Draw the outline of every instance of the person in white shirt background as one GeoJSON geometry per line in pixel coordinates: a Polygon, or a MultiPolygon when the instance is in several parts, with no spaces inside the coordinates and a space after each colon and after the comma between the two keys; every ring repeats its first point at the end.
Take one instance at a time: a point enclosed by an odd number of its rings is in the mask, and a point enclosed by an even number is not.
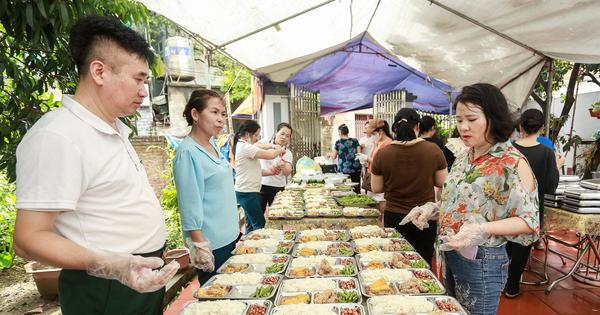
{"type": "MultiPolygon", "coordinates": [[[[264,214],[267,204],[271,205],[277,192],[284,190],[287,183],[288,177],[292,172],[293,166],[293,159],[291,151],[286,149],[284,155],[272,160],[262,159],[259,160],[262,168],[262,184],[260,192],[260,204],[264,214]]],[[[258,144],[269,146],[278,145],[285,148],[285,146],[289,144],[293,130],[291,124],[283,122],[276,127],[276,132],[271,139],[265,139],[258,141],[258,144]]]]}

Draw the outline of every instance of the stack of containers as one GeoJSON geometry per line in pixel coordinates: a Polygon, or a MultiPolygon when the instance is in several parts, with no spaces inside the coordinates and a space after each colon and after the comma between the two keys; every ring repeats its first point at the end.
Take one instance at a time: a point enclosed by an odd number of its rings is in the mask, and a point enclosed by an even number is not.
{"type": "Polygon", "coordinates": [[[579,184],[580,180],[579,176],[573,175],[562,175],[559,179],[559,183],[556,190],[553,194],[546,193],[544,197],[544,201],[545,206],[548,206],[557,208],[561,208],[563,204],[563,200],[565,197],[565,191],[568,190],[579,189],[579,184]]]}
{"type": "Polygon", "coordinates": [[[580,189],[567,189],[565,192],[565,196],[563,200],[562,209],[579,213],[600,213],[600,179],[590,179],[586,180],[581,180],[579,184],[580,189]]]}

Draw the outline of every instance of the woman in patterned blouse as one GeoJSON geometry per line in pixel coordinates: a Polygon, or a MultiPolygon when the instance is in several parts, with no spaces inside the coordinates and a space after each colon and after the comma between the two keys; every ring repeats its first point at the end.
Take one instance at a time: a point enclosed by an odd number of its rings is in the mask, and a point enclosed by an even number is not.
{"type": "Polygon", "coordinates": [[[459,133],[468,149],[459,155],[443,185],[440,209],[436,211],[424,211],[417,206],[409,215],[414,223],[419,222],[419,216],[433,217],[439,213],[436,268],[445,272],[444,279],[448,294],[455,297],[472,314],[496,314],[501,294],[506,283],[509,262],[505,247],[507,241],[528,245],[539,237],[539,203],[535,179],[526,159],[508,140],[514,125],[510,118],[507,102],[501,91],[492,85],[481,83],[465,87],[454,103],[459,133]]]}
{"type": "Polygon", "coordinates": [[[351,175],[350,176],[351,181],[359,184],[354,187],[355,193],[360,194],[360,183],[361,165],[359,160],[356,155],[357,153],[361,153],[361,147],[357,139],[349,137],[349,129],[344,123],[338,127],[340,139],[336,141],[333,152],[327,153],[326,158],[338,158],[338,172],[351,175]]]}

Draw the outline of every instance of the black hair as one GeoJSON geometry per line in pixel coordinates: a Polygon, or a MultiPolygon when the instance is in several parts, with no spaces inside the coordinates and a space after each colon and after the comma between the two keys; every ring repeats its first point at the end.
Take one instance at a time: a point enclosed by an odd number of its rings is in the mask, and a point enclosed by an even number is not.
{"type": "Polygon", "coordinates": [[[235,134],[233,147],[234,157],[235,157],[237,145],[239,138],[247,133],[249,133],[252,135],[257,132],[261,128],[259,124],[256,121],[252,120],[245,120],[240,126],[240,127],[237,133],[235,134]]]}
{"type": "MultiPolygon", "coordinates": [[[[278,133],[282,128],[286,128],[290,129],[290,132],[293,132],[293,128],[292,127],[289,123],[285,122],[281,122],[283,123],[278,124],[276,128],[275,135],[274,133],[271,139],[273,142],[275,139],[277,131],[278,133]]],[[[291,135],[290,136],[291,138],[291,135]]]]}
{"type": "Polygon", "coordinates": [[[212,90],[204,89],[198,89],[193,91],[188,102],[187,103],[183,112],[183,116],[186,120],[189,126],[193,125],[194,121],[191,113],[192,109],[196,109],[199,115],[207,106],[208,101],[212,98],[218,98],[225,107],[224,98],[217,92],[212,90]]]}
{"type": "Polygon", "coordinates": [[[89,71],[89,65],[95,60],[99,60],[106,63],[113,62],[115,58],[120,52],[111,50],[110,44],[116,45],[126,51],[146,60],[150,66],[154,63],[156,57],[147,41],[140,34],[126,26],[118,19],[110,17],[90,15],[79,19],[71,29],[69,40],[69,45],[73,59],[77,67],[80,77],[86,76],[89,71]]]}
{"type": "MultiPolygon", "coordinates": [[[[481,109],[487,121],[485,136],[490,132],[495,141],[500,142],[504,142],[508,140],[514,129],[514,123],[511,118],[506,98],[500,90],[492,84],[484,83],[479,83],[472,85],[463,87],[462,91],[457,97],[452,108],[456,110],[458,103],[462,103],[469,108],[468,102],[476,106],[481,109]]],[[[486,138],[487,143],[493,142],[486,138]]]]}
{"type": "Polygon", "coordinates": [[[413,128],[422,122],[419,114],[415,110],[411,108],[401,108],[397,113],[395,117],[396,135],[398,141],[409,141],[413,140],[417,138],[413,128]]]}
{"type": "Polygon", "coordinates": [[[451,137],[452,138],[460,138],[460,134],[458,130],[458,127],[456,126],[454,126],[452,130],[451,137]]]}
{"type": "Polygon", "coordinates": [[[531,135],[529,134],[534,134],[541,130],[544,125],[544,115],[540,110],[536,109],[529,109],[523,112],[519,120],[518,124],[526,134],[531,135]]]}
{"type": "MultiPolygon", "coordinates": [[[[430,116],[423,116],[421,119],[420,131],[420,135],[431,130],[433,128],[431,127],[436,127],[436,122],[434,118],[430,116]]],[[[432,138],[437,139],[437,131],[432,138]]]]}
{"type": "Polygon", "coordinates": [[[390,129],[389,124],[387,121],[383,120],[383,126],[378,127],[373,130],[373,132],[381,130],[383,130],[387,137],[388,136],[389,138],[393,138],[390,132],[390,129]]]}
{"type": "Polygon", "coordinates": [[[340,131],[342,135],[348,135],[349,133],[349,128],[344,124],[343,124],[338,127],[339,133],[340,131]]]}

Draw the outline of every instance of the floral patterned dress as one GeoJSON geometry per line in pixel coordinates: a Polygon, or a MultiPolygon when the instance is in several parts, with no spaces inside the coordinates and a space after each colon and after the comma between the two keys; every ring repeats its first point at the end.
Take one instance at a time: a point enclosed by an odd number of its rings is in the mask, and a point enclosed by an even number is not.
{"type": "Polygon", "coordinates": [[[356,158],[357,150],[359,143],[357,139],[353,138],[343,138],[336,141],[334,148],[338,153],[338,171],[345,174],[349,174],[361,171],[361,166],[360,161],[356,158]]]}
{"type": "MultiPolygon", "coordinates": [[[[521,217],[535,233],[524,234],[509,236],[493,235],[482,241],[478,246],[489,247],[498,247],[510,241],[524,245],[529,245],[539,237],[539,203],[537,191],[537,182],[533,192],[528,192],[524,187],[520,179],[517,168],[518,160],[526,158],[509,142],[498,142],[488,152],[473,159],[474,153],[472,148],[458,156],[452,168],[443,185],[441,199],[441,209],[438,224],[438,236],[447,234],[451,230],[457,234],[461,227],[470,217],[483,218],[488,222],[500,220],[512,217],[521,217]]],[[[436,249],[436,268],[439,277],[442,270],[442,252],[436,249]]],[[[438,237],[436,248],[439,243],[438,237]]]]}

